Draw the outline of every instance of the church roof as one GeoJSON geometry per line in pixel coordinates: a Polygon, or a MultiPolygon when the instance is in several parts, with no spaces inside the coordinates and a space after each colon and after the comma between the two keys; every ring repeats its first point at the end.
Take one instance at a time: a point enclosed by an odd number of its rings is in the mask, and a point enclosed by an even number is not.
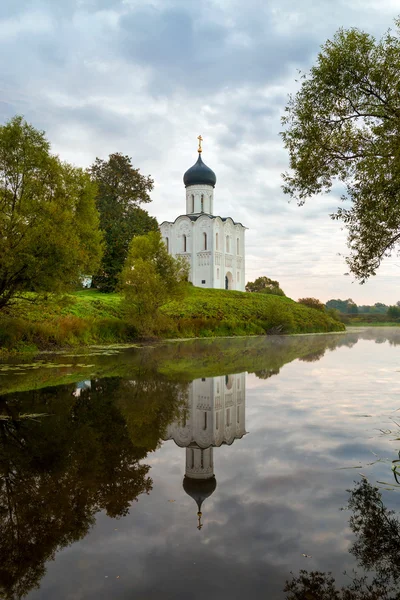
{"type": "Polygon", "coordinates": [[[217,483],[214,475],[206,479],[196,479],[189,477],[185,475],[183,482],[183,487],[186,493],[194,499],[198,507],[199,511],[201,511],[201,507],[204,500],[211,496],[216,489],[217,483]]]}
{"type": "Polygon", "coordinates": [[[183,179],[185,187],[196,185],[209,185],[215,188],[216,182],[216,175],[202,160],[200,150],[198,159],[194,165],[185,172],[183,179]]]}
{"type": "Polygon", "coordinates": [[[218,218],[222,221],[224,222],[228,220],[229,218],[233,223],[235,225],[239,225],[245,229],[248,229],[243,224],[239,222],[235,222],[231,217],[222,217],[217,215],[213,215],[205,213],[189,213],[191,214],[187,214],[179,215],[173,222],[165,221],[160,225],[167,224],[174,224],[178,219],[182,217],[186,217],[190,219],[190,220],[194,222],[198,220],[200,217],[205,216],[211,219],[215,219],[218,218]]]}

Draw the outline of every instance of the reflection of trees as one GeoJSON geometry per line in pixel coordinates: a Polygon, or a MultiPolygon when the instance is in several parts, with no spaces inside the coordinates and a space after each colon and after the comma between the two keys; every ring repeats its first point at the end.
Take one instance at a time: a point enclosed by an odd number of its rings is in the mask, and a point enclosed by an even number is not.
{"type": "Polygon", "coordinates": [[[96,513],[103,509],[111,517],[120,517],[128,513],[131,502],[143,493],[149,493],[152,488],[152,481],[148,476],[149,466],[139,462],[155,447],[162,436],[169,418],[175,416],[179,402],[180,386],[162,383],[140,383],[142,397],[130,402],[128,384],[115,379],[92,381],[92,388],[81,392],[78,398],[73,396],[74,386],[64,386],[39,392],[30,392],[0,399],[0,409],[11,418],[0,422],[0,597],[6,599],[21,598],[39,583],[45,572],[45,563],[54,557],[56,551],[82,538],[94,522],[96,513]],[[17,415],[31,412],[51,414],[41,419],[19,419],[17,415]],[[148,391],[150,413],[146,412],[146,391],[148,391]],[[141,435],[143,427],[148,432],[146,436],[141,435]]]}
{"type": "Polygon", "coordinates": [[[299,575],[285,584],[286,600],[400,600],[399,586],[400,582],[400,521],[393,511],[389,511],[384,505],[378,488],[371,486],[366,479],[356,484],[350,494],[349,507],[352,512],[349,524],[356,536],[356,540],[350,550],[357,560],[359,567],[370,574],[360,577],[356,574],[349,586],[338,589],[330,573],[300,571],[299,575]]]}

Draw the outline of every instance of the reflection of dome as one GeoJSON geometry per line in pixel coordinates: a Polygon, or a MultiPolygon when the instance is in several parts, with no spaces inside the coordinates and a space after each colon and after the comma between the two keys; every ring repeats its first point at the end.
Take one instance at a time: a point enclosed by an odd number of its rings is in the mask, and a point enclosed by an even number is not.
{"type": "Polygon", "coordinates": [[[206,479],[196,479],[186,476],[185,476],[183,480],[183,487],[186,493],[194,499],[200,511],[203,501],[212,495],[216,488],[217,484],[215,476],[210,477],[206,479]]]}
{"type": "Polygon", "coordinates": [[[216,176],[214,172],[206,165],[205,165],[202,160],[200,152],[197,162],[190,168],[185,172],[183,179],[185,187],[193,185],[209,185],[215,188],[216,180],[216,176]]]}

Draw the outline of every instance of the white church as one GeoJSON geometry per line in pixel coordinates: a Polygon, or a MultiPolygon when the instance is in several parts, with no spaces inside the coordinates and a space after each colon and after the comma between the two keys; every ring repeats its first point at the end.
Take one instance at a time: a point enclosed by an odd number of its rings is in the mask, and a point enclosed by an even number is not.
{"type": "Polygon", "coordinates": [[[214,493],[217,483],[214,471],[214,449],[223,445],[231,445],[235,440],[240,439],[246,434],[245,423],[246,373],[240,373],[223,376],[211,377],[194,380],[189,386],[186,408],[181,421],[173,423],[167,428],[165,440],[173,440],[179,446],[185,449],[186,458],[183,485],[185,492],[194,499],[197,505],[197,517],[199,530],[203,527],[202,518],[202,506],[204,501],[214,493]]]}
{"type": "Polygon", "coordinates": [[[186,213],[177,217],[174,222],[164,221],[160,227],[161,233],[170,254],[185,257],[190,264],[190,272],[189,279],[196,287],[212,288],[245,291],[245,227],[240,223],[235,222],[231,217],[222,217],[214,215],[214,190],[216,183],[216,175],[202,160],[202,137],[199,135],[198,160],[184,175],[183,180],[186,190],[186,213]]]}

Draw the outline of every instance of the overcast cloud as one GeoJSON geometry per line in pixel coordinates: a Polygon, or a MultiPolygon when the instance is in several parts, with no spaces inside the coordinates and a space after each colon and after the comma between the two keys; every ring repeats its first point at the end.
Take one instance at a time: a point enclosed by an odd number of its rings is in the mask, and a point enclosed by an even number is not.
{"type": "Polygon", "coordinates": [[[248,226],[246,280],[265,274],[277,280],[290,297],[315,296],[323,300],[352,297],[357,303],[394,302],[400,299],[396,286],[400,273],[400,258],[394,258],[382,265],[378,276],[363,286],[352,282],[342,255],[346,253],[345,233],[328,216],[339,204],[340,189],[329,197],[315,199],[300,209],[282,194],[280,173],[287,168],[288,159],[279,136],[280,120],[289,92],[296,90],[297,69],[307,70],[313,63],[319,48],[340,27],[356,26],[380,37],[400,11],[396,0],[318,0],[196,0],[9,0],[0,4],[0,123],[18,113],[45,132],[60,157],[85,168],[98,156],[104,158],[117,151],[131,155],[134,165],[156,180],[149,212],[160,221],[173,220],[186,209],[182,173],[196,161],[196,137],[200,132],[204,139],[203,159],[217,174],[214,206],[215,214],[230,216],[248,226]]]}

